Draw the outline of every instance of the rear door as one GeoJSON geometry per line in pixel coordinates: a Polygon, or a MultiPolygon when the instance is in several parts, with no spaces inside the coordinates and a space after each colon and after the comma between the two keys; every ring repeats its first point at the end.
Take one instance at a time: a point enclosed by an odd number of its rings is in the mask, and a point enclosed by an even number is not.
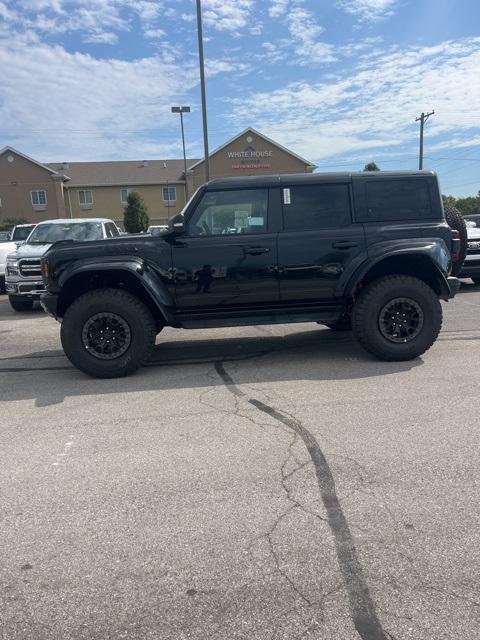
{"type": "Polygon", "coordinates": [[[314,301],[327,302],[333,298],[355,266],[364,259],[365,245],[363,225],[352,221],[351,191],[349,182],[334,182],[328,183],[282,185],[283,217],[283,231],[279,233],[278,248],[278,256],[281,300],[287,303],[310,302],[314,301]]]}

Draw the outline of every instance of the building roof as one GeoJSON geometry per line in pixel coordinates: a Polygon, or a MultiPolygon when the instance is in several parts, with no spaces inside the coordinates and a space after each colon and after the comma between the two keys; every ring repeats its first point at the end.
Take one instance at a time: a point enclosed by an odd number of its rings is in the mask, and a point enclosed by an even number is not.
{"type": "MultiPolygon", "coordinates": [[[[237,134],[226,142],[209,153],[209,158],[216,154],[239,138],[249,133],[251,133],[263,139],[270,144],[280,149],[286,153],[299,160],[310,168],[315,169],[316,166],[307,160],[281,145],[277,142],[269,138],[252,127],[247,127],[247,128],[238,134],[237,134]]],[[[187,166],[189,171],[193,169],[205,161],[203,158],[193,162],[190,166],[187,161],[187,166]]]]}
{"type": "MultiPolygon", "coordinates": [[[[62,172],[70,178],[69,187],[117,186],[128,187],[135,185],[146,185],[151,184],[155,185],[168,182],[184,182],[184,160],[173,159],[164,160],[124,161],[47,163],[47,167],[54,172],[62,172]]],[[[187,166],[197,161],[194,159],[187,159],[187,166]]]]}
{"type": "MultiPolygon", "coordinates": [[[[0,156],[6,152],[10,152],[15,154],[42,168],[43,169],[52,174],[56,174],[63,175],[63,171],[59,171],[51,166],[52,165],[43,164],[21,152],[10,146],[4,146],[0,151],[0,156]]],[[[63,165],[59,165],[60,168],[63,165]]]]}

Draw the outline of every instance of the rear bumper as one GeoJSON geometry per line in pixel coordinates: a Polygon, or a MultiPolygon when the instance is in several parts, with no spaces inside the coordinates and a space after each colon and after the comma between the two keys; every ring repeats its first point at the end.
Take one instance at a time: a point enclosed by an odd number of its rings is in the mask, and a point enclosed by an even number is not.
{"type": "Polygon", "coordinates": [[[58,295],[52,294],[44,291],[40,297],[40,303],[42,307],[48,314],[52,316],[56,319],[58,318],[57,312],[58,306],[58,295]]]}

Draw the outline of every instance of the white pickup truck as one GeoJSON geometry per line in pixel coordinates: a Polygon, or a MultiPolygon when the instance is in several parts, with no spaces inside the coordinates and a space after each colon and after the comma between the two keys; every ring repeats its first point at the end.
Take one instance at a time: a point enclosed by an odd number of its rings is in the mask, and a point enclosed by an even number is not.
{"type": "Polygon", "coordinates": [[[35,228],[36,224],[21,224],[14,227],[8,238],[4,241],[0,241],[0,294],[5,292],[5,277],[6,261],[7,255],[15,251],[17,247],[27,239],[31,231],[35,228]]]}
{"type": "Polygon", "coordinates": [[[14,250],[9,253],[6,263],[6,270],[5,285],[11,307],[16,311],[27,311],[32,309],[35,300],[39,299],[44,290],[44,285],[41,272],[41,259],[44,254],[55,242],[68,240],[81,242],[99,240],[118,237],[120,233],[114,222],[109,219],[93,218],[91,219],[59,219],[49,220],[38,223],[26,241],[18,246],[14,244],[14,250]]]}

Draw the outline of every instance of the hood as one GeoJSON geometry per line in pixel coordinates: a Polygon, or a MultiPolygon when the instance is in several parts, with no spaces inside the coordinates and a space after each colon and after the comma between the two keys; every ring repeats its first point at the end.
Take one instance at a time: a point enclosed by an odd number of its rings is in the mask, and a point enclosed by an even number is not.
{"type": "Polygon", "coordinates": [[[467,234],[468,240],[480,240],[480,228],[476,227],[467,227],[467,234]]]}
{"type": "Polygon", "coordinates": [[[16,249],[16,254],[19,259],[24,258],[33,258],[42,257],[47,250],[53,245],[49,244],[23,244],[16,249]]]}
{"type": "Polygon", "coordinates": [[[15,242],[7,242],[3,243],[4,242],[0,243],[0,263],[5,261],[8,254],[15,253],[17,246],[15,242]]]}

